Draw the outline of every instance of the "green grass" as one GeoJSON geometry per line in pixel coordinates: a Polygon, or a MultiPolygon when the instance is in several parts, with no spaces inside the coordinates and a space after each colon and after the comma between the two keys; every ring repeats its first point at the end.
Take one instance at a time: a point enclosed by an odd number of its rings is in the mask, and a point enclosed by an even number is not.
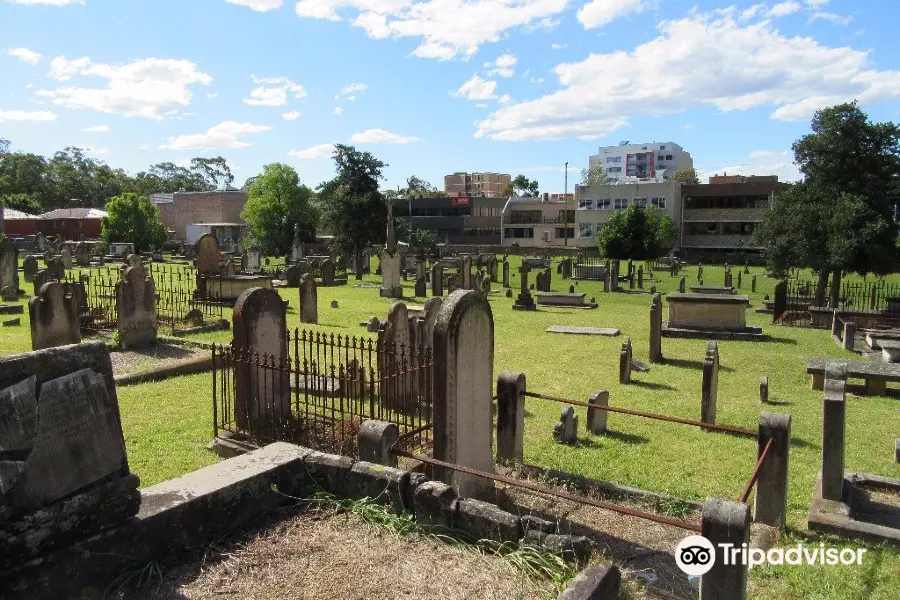
{"type": "MultiPolygon", "coordinates": [[[[631,337],[635,358],[648,362],[649,294],[604,294],[600,282],[579,282],[575,290],[597,298],[598,310],[546,309],[531,313],[515,312],[497,284],[490,299],[495,325],[495,375],[503,370],[524,371],[530,390],[584,401],[595,389],[609,389],[611,405],[698,419],[705,340],[662,339],[666,365],[653,365],[650,373],[634,373],[632,385],[618,384],[618,358],[623,336],[631,337]],[[615,338],[546,334],[549,325],[583,325],[620,328],[623,335],[615,338]]],[[[526,401],[525,450],[526,462],[692,499],[714,496],[737,499],[757,460],[754,440],[623,415],[609,414],[609,435],[596,437],[585,434],[583,408],[577,411],[583,424],[575,447],[555,444],[551,434],[562,405],[530,398],[526,401]]],[[[717,421],[755,431],[761,410],[792,413],[788,526],[792,536],[804,535],[806,518],[821,454],[822,392],[809,391],[805,365],[808,356],[855,357],[836,345],[827,331],[771,325],[771,316],[750,312],[747,323],[760,326],[773,339],[763,342],[719,342],[722,369],[719,376],[717,421]],[[768,376],[771,406],[760,406],[757,389],[761,377],[768,376]]],[[[200,375],[118,389],[130,464],[146,486],[201,467],[217,460],[205,447],[212,435],[210,374],[200,375]]],[[[895,598],[900,585],[900,551],[885,550],[868,554],[863,567],[789,567],[754,569],[750,576],[754,598],[895,598]]],[[[847,411],[846,469],[900,478],[900,467],[893,462],[893,443],[898,434],[897,398],[849,396],[847,411]]],[[[347,287],[319,288],[319,324],[309,329],[343,335],[373,337],[358,324],[372,314],[384,318],[392,301],[380,298],[376,288],[360,288],[352,277],[347,287]],[[339,300],[339,309],[329,308],[332,299],[339,300]]],[[[26,313],[21,327],[0,330],[0,355],[30,350],[30,337],[26,313]]],[[[758,277],[757,293],[750,294],[750,276],[744,274],[742,292],[750,295],[753,307],[760,307],[764,294],[772,294],[776,280],[766,278],[762,269],[753,268],[758,277]]],[[[281,289],[281,295],[290,301],[287,326],[300,328],[297,289],[281,289]]],[[[645,281],[663,292],[677,291],[678,279],[658,272],[658,281],[645,281]]],[[[723,267],[704,266],[705,285],[720,285],[724,281],[723,267]]],[[[190,337],[226,343],[231,332],[214,332],[190,337]]],[[[572,282],[558,279],[554,270],[552,289],[564,292],[572,282]]],[[[689,285],[696,284],[696,265],[683,270],[689,285]]],[[[512,286],[518,288],[518,259],[512,257],[512,286]]],[[[371,275],[362,283],[376,285],[381,278],[371,275]]],[[[413,294],[413,281],[403,284],[406,295],[413,294]]],[[[900,275],[891,275],[888,281],[900,281],[900,275]]],[[[422,297],[407,303],[422,304],[422,297]]]]}

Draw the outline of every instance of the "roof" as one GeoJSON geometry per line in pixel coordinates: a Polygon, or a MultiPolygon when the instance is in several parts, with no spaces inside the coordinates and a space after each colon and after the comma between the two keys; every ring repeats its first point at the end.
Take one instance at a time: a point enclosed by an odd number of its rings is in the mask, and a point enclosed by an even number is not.
{"type": "Polygon", "coordinates": [[[17,220],[36,219],[39,217],[24,212],[9,208],[3,208],[3,220],[17,220]]]}
{"type": "Polygon", "coordinates": [[[42,219],[100,219],[107,216],[107,212],[94,208],[71,208],[67,209],[57,209],[38,216],[42,219]]]}

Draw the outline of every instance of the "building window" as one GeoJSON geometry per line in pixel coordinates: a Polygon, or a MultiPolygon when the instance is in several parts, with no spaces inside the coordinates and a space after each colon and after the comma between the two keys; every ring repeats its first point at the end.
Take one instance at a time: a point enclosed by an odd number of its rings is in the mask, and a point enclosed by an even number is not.
{"type": "Polygon", "coordinates": [[[673,155],[666,155],[666,160],[671,160],[673,159],[673,155]]]}
{"type": "Polygon", "coordinates": [[[666,208],[666,198],[664,197],[655,197],[651,199],[651,204],[654,206],[664,209],[666,208]]]}
{"type": "Polygon", "coordinates": [[[555,236],[557,239],[570,238],[574,238],[574,227],[565,228],[563,227],[555,227],[555,236]]]}
{"type": "Polygon", "coordinates": [[[631,202],[638,208],[639,208],[643,209],[647,207],[647,199],[648,198],[645,197],[641,198],[634,198],[631,202]]]}
{"type": "Polygon", "coordinates": [[[612,173],[618,173],[622,171],[622,167],[609,167],[611,168],[607,169],[607,172],[612,173]]]}
{"type": "Polygon", "coordinates": [[[622,158],[621,156],[611,156],[613,157],[608,157],[606,158],[606,162],[607,164],[616,163],[620,163],[622,158]]]}
{"type": "Polygon", "coordinates": [[[593,233],[593,224],[589,223],[579,223],[579,238],[588,238],[592,237],[593,233]]]}
{"type": "Polygon", "coordinates": [[[615,198],[614,201],[614,209],[618,210],[627,208],[628,204],[628,198],[615,198]]]}
{"type": "Polygon", "coordinates": [[[611,201],[608,197],[604,199],[597,199],[597,206],[596,204],[598,210],[610,210],[611,206],[611,201]]]}
{"type": "Polygon", "coordinates": [[[663,145],[660,145],[659,149],[661,150],[665,150],[666,149],[666,145],[665,144],[661,144],[663,145]]]}
{"type": "Polygon", "coordinates": [[[660,163],[661,162],[665,160],[665,156],[663,155],[658,155],[657,159],[660,163]]]}
{"type": "Polygon", "coordinates": [[[579,202],[579,210],[589,210],[594,208],[594,199],[580,199],[579,202]]]}
{"type": "Polygon", "coordinates": [[[534,238],[534,232],[533,228],[506,228],[505,230],[504,237],[509,238],[534,238]]]}

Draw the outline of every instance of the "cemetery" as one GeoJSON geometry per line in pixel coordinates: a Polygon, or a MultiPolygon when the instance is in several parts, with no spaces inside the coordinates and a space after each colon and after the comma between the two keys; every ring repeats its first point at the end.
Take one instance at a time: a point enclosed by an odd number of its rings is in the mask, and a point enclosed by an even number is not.
{"type": "MultiPolygon", "coordinates": [[[[900,463],[896,463],[896,393],[885,385],[900,380],[886,350],[896,336],[886,302],[877,294],[874,309],[833,309],[826,324],[784,284],[757,267],[725,290],[681,290],[700,268],[689,264],[611,264],[538,256],[448,253],[408,262],[405,246],[370,248],[359,280],[345,258],[303,251],[285,258],[223,252],[214,238],[172,255],[83,260],[19,254],[3,318],[20,320],[0,333],[0,400],[8,448],[20,453],[2,473],[4,550],[0,579],[24,597],[51,597],[62,584],[106,584],[139,565],[178,555],[184,569],[161,572],[159,581],[188,590],[225,575],[220,570],[243,549],[201,577],[189,547],[202,547],[228,532],[281,531],[287,522],[332,539],[320,561],[341,552],[339,539],[363,535],[366,522],[310,518],[324,510],[309,486],[327,492],[352,514],[366,499],[381,498],[387,515],[408,514],[423,533],[450,530],[463,539],[534,549],[532,562],[556,556],[559,582],[520,574],[492,550],[474,567],[465,549],[447,559],[449,572],[476,569],[481,584],[539,597],[594,597],[779,598],[809,583],[804,575],[774,567],[718,568],[692,582],[674,566],[673,548],[686,534],[769,546],[801,540],[817,545],[820,531],[842,546],[865,543],[888,564],[897,560],[900,463]],[[289,497],[307,498],[283,517],[255,526],[257,517],[295,504],[289,497]],[[89,436],[103,444],[99,455],[81,451],[89,436]],[[773,297],[773,315],[746,310],[773,297]],[[75,469],[81,479],[62,478],[60,469],[75,469]],[[572,595],[587,588],[603,596],[572,595]],[[82,425],[56,432],[68,420],[82,425]]],[[[812,567],[825,586],[841,589],[841,574],[812,567]]],[[[405,556],[432,552],[409,541],[392,550],[405,556]]],[[[721,267],[702,266],[707,281],[731,274],[721,267]]],[[[474,588],[462,577],[445,594],[474,588]]],[[[898,579],[882,573],[888,590],[898,579]]],[[[279,555],[274,537],[265,550],[279,555]]]]}

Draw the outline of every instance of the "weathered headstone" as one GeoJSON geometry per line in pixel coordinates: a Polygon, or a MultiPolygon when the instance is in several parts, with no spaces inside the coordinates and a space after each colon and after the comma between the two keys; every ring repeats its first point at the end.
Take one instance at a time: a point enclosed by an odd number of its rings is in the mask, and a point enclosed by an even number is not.
{"type": "Polygon", "coordinates": [[[68,247],[62,249],[61,255],[62,263],[65,269],[69,270],[73,268],[73,263],[72,256],[71,252],[68,247]]]}
{"type": "Polygon", "coordinates": [[[38,270],[38,264],[37,259],[32,255],[28,255],[23,262],[23,266],[24,282],[33,282],[34,277],[38,270]]]}
{"type": "Polygon", "coordinates": [[[502,269],[503,273],[503,288],[510,288],[510,267],[508,262],[504,260],[502,269]]]}
{"type": "Polygon", "coordinates": [[[259,273],[261,269],[260,260],[260,252],[258,248],[251,247],[246,249],[242,266],[244,271],[251,274],[255,274],[259,273]]]}
{"type": "Polygon", "coordinates": [[[253,432],[266,430],[290,418],[290,385],[289,372],[286,367],[288,359],[285,304],[274,288],[251,288],[242,293],[236,303],[233,314],[234,339],[232,343],[236,354],[235,367],[235,396],[234,415],[237,426],[243,430],[253,432]]]}
{"type": "Polygon", "coordinates": [[[306,273],[300,277],[299,286],[299,298],[301,317],[301,323],[318,324],[317,295],[317,284],[315,279],[310,273],[306,273]]]}
{"type": "Polygon", "coordinates": [[[90,267],[90,247],[83,241],[79,241],[75,247],[75,258],[79,267],[90,267]]]}
{"type": "Polygon", "coordinates": [[[609,406],[609,392],[606,390],[598,390],[592,394],[588,399],[588,404],[595,408],[588,408],[587,415],[587,428],[588,432],[594,435],[603,435],[607,430],[608,411],[602,409],[609,406]]]}
{"type": "Polygon", "coordinates": [[[678,289],[679,293],[685,293],[686,291],[686,277],[682,276],[679,281],[679,287],[678,289]]]}
{"type": "Polygon", "coordinates": [[[724,286],[727,287],[733,287],[733,280],[732,273],[728,270],[726,270],[724,277],[724,286]]]}
{"type": "Polygon", "coordinates": [[[637,270],[637,277],[638,287],[639,289],[643,289],[643,285],[644,271],[643,266],[639,266],[637,270]]]}
{"type": "Polygon", "coordinates": [[[220,274],[220,249],[216,237],[211,234],[204,234],[198,240],[195,245],[195,250],[197,259],[197,270],[200,275],[216,275],[220,274]]]}
{"type": "Polygon", "coordinates": [[[577,435],[578,417],[574,412],[573,406],[566,406],[561,409],[560,420],[554,425],[553,436],[558,443],[567,444],[574,444],[577,440],[577,435]]]}
{"type": "Polygon", "coordinates": [[[303,271],[300,266],[296,264],[293,264],[287,267],[285,274],[286,283],[288,287],[297,287],[300,285],[300,281],[303,274],[303,271]]]}
{"type": "Polygon", "coordinates": [[[753,274],[751,278],[751,292],[755,293],[756,292],[757,280],[757,275],[753,274]]]}
{"type": "Polygon", "coordinates": [[[481,284],[483,279],[483,275],[480,271],[476,271],[472,279],[472,289],[476,291],[481,292],[481,284]]]}
{"type": "Polygon", "coordinates": [[[649,358],[651,363],[659,363],[663,362],[663,356],[661,348],[662,327],[663,319],[662,313],[663,311],[661,298],[660,294],[655,293],[652,298],[650,310],[650,341],[649,358]]]}
{"type": "Polygon", "coordinates": [[[400,253],[390,254],[386,250],[381,252],[380,261],[381,274],[383,279],[380,294],[382,297],[395,298],[402,298],[402,287],[400,283],[400,263],[401,257],[400,253]]]}
{"type": "Polygon", "coordinates": [[[718,383],[719,359],[718,345],[716,341],[709,341],[703,364],[703,371],[701,401],[701,420],[703,423],[716,424],[717,387],[718,383]]]}
{"type": "Polygon", "coordinates": [[[425,276],[421,276],[417,278],[415,284],[415,289],[414,293],[416,297],[425,297],[427,294],[427,286],[425,276]]]}
{"type": "Polygon", "coordinates": [[[13,242],[9,237],[4,236],[0,238],[0,289],[8,288],[12,288],[17,296],[19,287],[18,266],[18,251],[13,242]]]}
{"type": "Polygon", "coordinates": [[[459,275],[453,274],[455,275],[450,275],[447,279],[447,287],[448,295],[460,289],[459,284],[460,279],[459,275]]]}
{"type": "Polygon", "coordinates": [[[147,276],[143,268],[137,267],[129,267],[125,272],[124,276],[116,285],[117,329],[122,349],[127,350],[144,347],[155,343],[157,338],[157,331],[155,285],[153,279],[147,276]]]}
{"type": "Polygon", "coordinates": [[[739,270],[737,274],[737,286],[739,289],[742,288],[742,271],[739,270]]]}
{"type": "Polygon", "coordinates": [[[29,301],[29,309],[32,343],[32,349],[37,350],[59,346],[79,343],[81,338],[78,301],[69,285],[52,281],[43,285],[36,296],[32,297],[29,301]]]}
{"type": "Polygon", "coordinates": [[[462,264],[460,272],[461,278],[461,285],[462,289],[469,290],[473,289],[472,286],[472,261],[471,256],[466,255],[462,260],[462,264]]]}
{"type": "Polygon", "coordinates": [[[335,265],[331,258],[326,258],[322,263],[320,268],[322,284],[325,287],[335,286],[335,265]]]}
{"type": "Polygon", "coordinates": [[[515,310],[536,310],[535,302],[530,293],[528,285],[528,273],[530,272],[530,268],[527,263],[523,261],[522,265],[519,267],[520,279],[520,292],[514,303],[513,308],[515,310]]]}
{"type": "Polygon", "coordinates": [[[381,326],[380,320],[375,316],[370,316],[370,317],[367,323],[367,332],[377,332],[380,330],[381,326]]]}
{"type": "Polygon", "coordinates": [[[439,297],[443,295],[443,265],[437,260],[432,266],[431,271],[431,283],[432,295],[439,297]]]}
{"type": "Polygon", "coordinates": [[[235,277],[237,273],[237,270],[233,259],[228,259],[225,264],[224,271],[224,275],[227,277],[235,277]]]}
{"type": "Polygon", "coordinates": [[[481,292],[486,298],[491,292],[491,286],[492,280],[490,275],[485,275],[481,283],[481,292]]]}
{"type": "Polygon", "coordinates": [[[846,402],[846,366],[838,361],[828,361],[826,365],[824,391],[822,453],[821,494],[824,499],[839,502],[843,499],[845,448],[846,402]]]}
{"type": "Polygon", "coordinates": [[[619,370],[619,378],[620,384],[626,384],[630,383],[632,366],[632,347],[630,337],[626,337],[623,342],[620,353],[619,370]]]}
{"type": "Polygon", "coordinates": [[[133,254],[128,254],[125,258],[125,263],[126,267],[142,267],[142,260],[140,255],[135,253],[131,253],[133,254]]]}
{"type": "Polygon", "coordinates": [[[766,404],[768,403],[769,390],[768,385],[768,378],[764,376],[761,378],[759,391],[760,399],[761,403],[766,404]]]}

